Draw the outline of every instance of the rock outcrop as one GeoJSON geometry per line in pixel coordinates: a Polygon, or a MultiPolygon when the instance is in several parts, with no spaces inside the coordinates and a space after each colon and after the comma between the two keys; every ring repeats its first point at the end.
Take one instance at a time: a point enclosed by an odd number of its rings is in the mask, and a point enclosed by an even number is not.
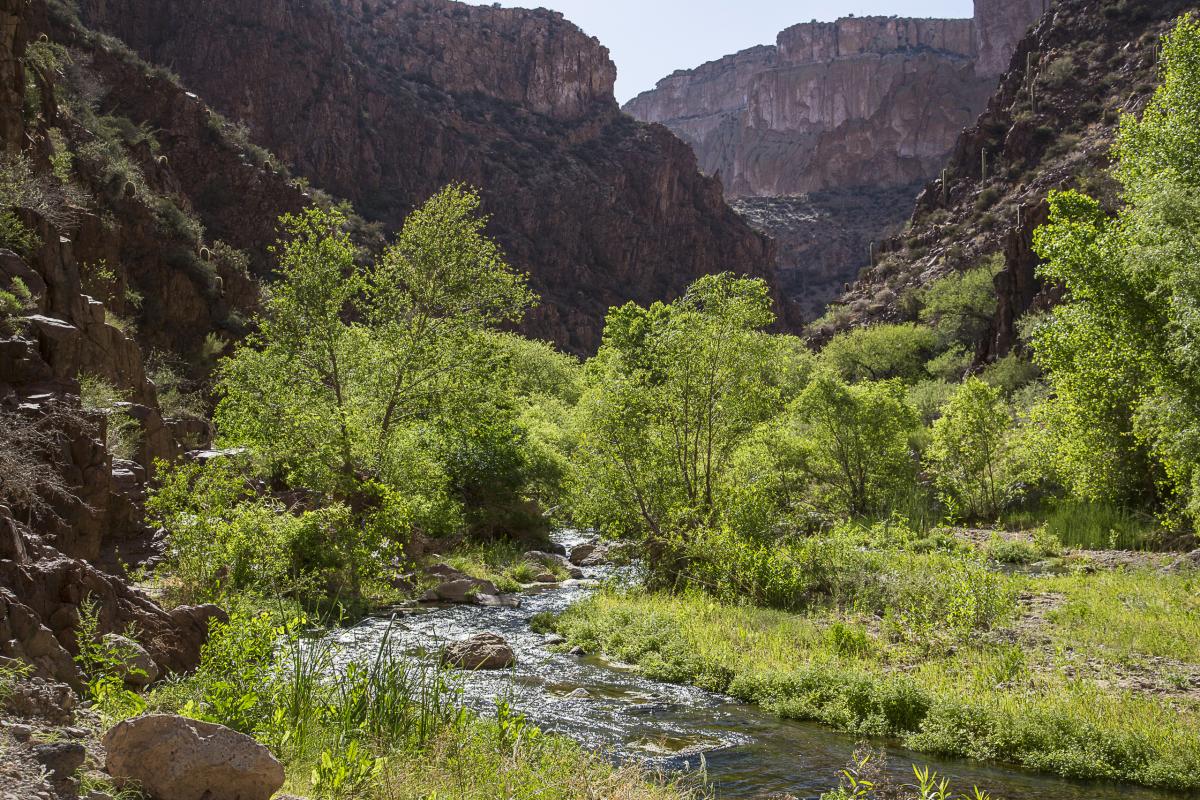
{"type": "Polygon", "coordinates": [[[102,740],[106,753],[105,770],[118,781],[134,785],[152,800],[269,800],[285,781],[284,768],[268,749],[250,737],[223,726],[172,715],[155,714],[122,721],[108,731],[102,740]]]}
{"type": "Polygon", "coordinates": [[[976,47],[976,70],[979,75],[998,76],[1008,70],[1012,55],[1033,21],[1038,19],[1049,10],[1053,0],[974,0],[974,12],[976,47]]]}
{"type": "Polygon", "coordinates": [[[761,47],[664,78],[656,88],[630,101],[624,108],[639,119],[664,123],[695,147],[702,170],[720,175],[730,197],[776,197],[853,186],[907,184],[937,173],[959,131],[973,121],[993,88],[997,74],[977,75],[973,20],[913,20],[880,16],[798,24],[780,33],[775,47],[761,47]]]}
{"type": "Polygon", "coordinates": [[[974,19],[844,18],[832,23],[806,22],[781,31],[775,45],[755,47],[693,69],[676,72],[624,106],[637,119],[664,123],[694,147],[702,170],[721,177],[727,194],[753,226],[780,242],[780,270],[787,295],[803,303],[809,315],[831,298],[870,261],[870,243],[894,232],[911,209],[912,189],[939,173],[960,131],[975,121],[1008,61],[1017,40],[1041,13],[1043,0],[977,0],[974,19]],[[827,203],[818,195],[829,192],[859,195],[859,203],[827,203]],[[760,198],[796,198],[790,210],[760,198]],[[818,241],[812,247],[814,215],[822,221],[818,241]]]}
{"type": "Polygon", "coordinates": [[[145,365],[152,347],[195,359],[218,330],[234,336],[258,297],[249,269],[265,269],[265,247],[276,214],[301,207],[307,199],[282,173],[254,164],[254,152],[233,139],[226,124],[161,70],[155,70],[110,38],[98,38],[72,18],[65,5],[37,0],[0,0],[0,145],[9,175],[29,174],[17,188],[13,209],[30,237],[0,250],[0,290],[22,289],[24,309],[0,321],[0,451],[5,469],[0,485],[0,656],[28,661],[40,676],[80,687],[82,678],[73,659],[84,605],[96,612],[101,634],[137,629],[146,653],[140,669],[147,674],[186,670],[196,664],[211,620],[223,615],[214,607],[164,609],[116,574],[155,555],[155,539],[139,508],[156,463],[208,442],[208,424],[200,418],[174,418],[160,405],[158,389],[145,365]],[[106,384],[113,398],[104,409],[84,402],[84,381],[106,384]],[[134,434],[122,445],[111,430],[118,420],[134,434]],[[206,231],[229,230],[225,246],[206,236],[206,231]],[[237,252],[258,234],[257,252],[237,252]],[[217,181],[228,181],[233,194],[216,192],[217,181]],[[54,175],[54,158],[69,177],[54,175]],[[27,47],[39,48],[26,67],[27,47]]]}
{"type": "Polygon", "coordinates": [[[524,328],[580,352],[596,349],[606,309],[628,300],[647,302],[676,295],[701,274],[730,269],[774,280],[772,246],[751,230],[724,203],[720,182],[700,175],[690,149],[662,127],[642,125],[621,114],[611,92],[616,72],[605,48],[555,13],[468,5],[444,0],[357,0],[319,1],[83,0],[83,20],[123,39],[149,61],[171,65],[199,95],[229,116],[245,122],[253,136],[316,184],[352,201],[361,213],[394,229],[409,210],[447,183],[464,181],[481,187],[493,234],[519,269],[528,270],[543,301],[524,328]]]}

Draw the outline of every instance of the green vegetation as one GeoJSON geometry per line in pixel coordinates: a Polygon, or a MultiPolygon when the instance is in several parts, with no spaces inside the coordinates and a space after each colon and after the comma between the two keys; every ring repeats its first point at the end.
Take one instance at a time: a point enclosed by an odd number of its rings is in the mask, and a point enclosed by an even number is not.
{"type": "Polygon", "coordinates": [[[842,771],[840,784],[838,788],[821,796],[821,800],[873,800],[877,798],[898,798],[902,800],[990,800],[991,795],[977,787],[973,787],[970,793],[954,793],[948,781],[926,767],[913,766],[915,784],[897,785],[884,771],[885,758],[882,752],[878,753],[860,747],[854,754],[850,765],[842,771]]]}
{"type": "Polygon", "coordinates": [[[1195,519],[1200,512],[1195,468],[1199,448],[1194,436],[1200,401],[1193,358],[1196,297],[1192,290],[1195,256],[1193,225],[1200,182],[1194,129],[1200,120],[1195,98],[1200,90],[1200,23],[1186,16],[1162,45],[1163,82],[1141,120],[1131,116],[1122,119],[1115,170],[1126,205],[1114,220],[1105,217],[1097,201],[1075,191],[1052,194],[1050,222],[1038,231],[1034,245],[1046,261],[1041,274],[1066,286],[1068,298],[1037,331],[1034,342],[1036,359],[1047,373],[1054,395],[1037,408],[1037,418],[1046,430],[1045,453],[1060,478],[1077,498],[1159,509],[1166,517],[1195,519]]]}
{"type": "Polygon", "coordinates": [[[693,792],[681,784],[656,781],[634,768],[617,768],[564,738],[544,734],[499,699],[494,718],[480,716],[466,709],[452,674],[392,656],[386,637],[373,657],[342,663],[333,645],[308,639],[305,619],[240,610],[226,623],[214,623],[197,669],[190,677],[173,676],[144,695],[125,688],[117,677],[123,655],[94,638],[94,617],[85,621],[79,661],[89,676],[89,695],[104,718],[111,722],[146,711],[171,712],[229,726],[266,744],[284,762],[288,778],[284,789],[321,800],[449,797],[494,798],[498,789],[508,798],[561,798],[617,797],[638,800],[687,797],[693,792]]]}
{"type": "Polygon", "coordinates": [[[724,691],[788,715],[863,734],[892,736],[919,750],[1015,763],[1061,774],[1195,790],[1200,751],[1194,732],[1200,705],[1188,687],[1200,660],[1187,640],[1197,622],[1194,573],[1160,573],[1161,560],[1118,553],[1092,558],[1078,549],[1154,550],[1195,531],[1200,391],[1194,376],[1195,261],[1200,113],[1200,22],[1188,18],[1163,44],[1164,83],[1143,119],[1124,120],[1114,169],[1127,206],[1111,220],[1097,202],[1072,191],[1051,196],[1051,220],[1036,235],[1043,276],[1066,287],[1067,302],[1018,326],[1022,347],[994,364],[975,364],[996,314],[995,258],[905,296],[915,322],[881,324],[839,332],[814,356],[763,332],[770,322],[750,280],[724,276],[704,280],[676,304],[614,310],[599,354],[585,369],[567,504],[574,519],[641,548],[647,588],[607,592],[567,612],[556,625],[572,642],[635,663],[648,675],[724,691]],[[1033,536],[946,529],[945,522],[991,525],[999,520],[1023,523],[1033,536]],[[1173,664],[1151,689],[1135,677],[1157,658],[1173,664]],[[702,298],[719,284],[724,303],[702,298]]]}
{"type": "MultiPolygon", "coordinates": [[[[171,600],[261,606],[267,596],[310,612],[352,613],[422,582],[408,573],[414,548],[512,591],[545,569],[522,560],[529,541],[558,520],[596,529],[639,557],[644,587],[604,590],[552,623],[574,643],[630,661],[652,678],[688,682],[860,735],[894,737],[915,750],[1010,763],[1073,777],[1122,780],[1183,791],[1200,789],[1197,572],[1164,570],[1156,554],[1078,552],[1082,549],[1158,550],[1193,533],[1199,515],[1200,395],[1193,355],[1197,309],[1195,219],[1200,218],[1200,22],[1185,20],[1164,44],[1164,83],[1142,121],[1124,121],[1115,169],[1127,205],[1114,220],[1082,193],[1054,194],[1049,224],[1036,233],[1044,277],[1066,288],[1066,302],[1018,325],[1019,348],[992,364],[980,364],[996,312],[994,258],[905,294],[906,320],[839,332],[817,353],[799,338],[776,334],[767,284],[730,273],[701,277],[678,300],[610,309],[599,353],[585,364],[510,332],[536,299],[485,232],[476,191],[451,185],[411,214],[390,246],[360,250],[353,220],[331,203],[283,218],[277,269],[249,338],[233,345],[213,334],[201,359],[215,366],[218,443],[229,451],[202,464],[160,465],[149,518],[171,532],[162,584],[171,600]],[[997,531],[1000,520],[1033,533],[997,531]]],[[[501,703],[487,720],[464,712],[445,675],[385,657],[337,669],[330,650],[302,644],[302,625],[242,612],[214,632],[199,672],[132,699],[103,678],[116,655],[84,648],[99,706],[113,717],[139,707],[175,709],[252,733],[289,761],[292,789],[320,797],[490,794],[493,785],[514,796],[659,796],[678,787],[652,787],[528,726],[501,703]]],[[[100,118],[93,102],[72,111],[109,132],[56,166],[62,180],[81,166],[108,176],[133,201],[155,203],[114,142],[152,134],[100,118]]],[[[196,246],[194,260],[208,274],[243,263],[167,212],[161,217],[196,246]]],[[[83,406],[106,414],[111,432],[123,398],[100,379],[84,378],[83,406]]],[[[151,370],[170,408],[203,408],[167,366],[151,370]]],[[[863,761],[830,798],[873,796],[863,761]]],[[[922,796],[950,796],[934,775],[916,773],[922,796]]]]}
{"type": "Polygon", "coordinates": [[[0,334],[9,334],[14,333],[21,327],[19,317],[29,312],[34,306],[32,294],[25,283],[19,278],[15,278],[10,281],[9,289],[0,289],[0,334]]]}
{"type": "Polygon", "coordinates": [[[1194,735],[1200,712],[1194,699],[1168,703],[1156,695],[1100,686],[1131,659],[1158,656],[1196,660],[1193,635],[1200,613],[1192,600],[1197,578],[1164,577],[1152,572],[1106,575],[1102,581],[1079,576],[1055,578],[1040,586],[1031,578],[990,576],[982,582],[946,574],[947,556],[877,553],[879,562],[900,561],[894,572],[863,571],[851,558],[832,567],[843,583],[832,596],[816,585],[808,591],[815,607],[801,614],[770,610],[740,602],[722,602],[700,593],[660,594],[606,592],[568,610],[556,628],[585,649],[607,652],[657,679],[692,683],[761,705],[783,716],[817,721],[857,734],[898,737],[906,747],[932,753],[1011,762],[1072,777],[1128,780],[1182,790],[1197,789],[1200,743],[1194,735]],[[1065,603],[1046,620],[1044,630],[1023,630],[1012,615],[1014,592],[1031,589],[1065,595],[1065,603]],[[889,605],[881,624],[871,609],[875,586],[853,586],[862,577],[897,580],[896,595],[908,608],[889,605]],[[1148,593],[1146,604],[1131,607],[1121,600],[1148,593]],[[1040,648],[1033,643],[1037,634],[1046,634],[1055,645],[1040,648]],[[1093,671],[1093,678],[1067,677],[1067,669],[1093,671]],[[948,584],[965,588],[930,592],[948,584]]]}
{"type": "Polygon", "coordinates": [[[102,415],[104,419],[104,437],[107,449],[115,457],[128,460],[133,459],[141,443],[141,427],[122,404],[127,404],[130,392],[121,390],[104,377],[91,373],[81,373],[79,377],[81,407],[85,410],[102,415]]]}

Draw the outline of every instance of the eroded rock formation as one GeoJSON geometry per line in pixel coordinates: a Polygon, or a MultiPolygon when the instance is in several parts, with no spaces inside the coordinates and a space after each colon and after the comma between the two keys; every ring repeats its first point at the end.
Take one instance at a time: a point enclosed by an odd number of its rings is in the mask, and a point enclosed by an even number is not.
{"type": "Polygon", "coordinates": [[[780,241],[783,282],[811,314],[870,261],[869,243],[895,230],[911,209],[910,188],[935,176],[944,164],[958,135],[983,109],[1020,36],[1041,12],[1043,0],[977,0],[974,19],[845,18],[831,23],[800,23],[781,32],[775,45],[755,47],[693,69],[676,72],[624,106],[636,118],[665,124],[693,146],[703,171],[720,175],[726,191],[754,226],[780,241]],[[856,196],[859,202],[823,203],[824,191],[856,196]],[[757,199],[792,197],[792,212],[782,214],[778,202],[757,199]],[[828,246],[810,246],[813,240],[827,240],[828,246]]]}
{"type": "Polygon", "coordinates": [[[245,121],[254,137],[318,185],[350,200],[366,216],[395,228],[410,209],[447,183],[464,181],[481,187],[494,234],[517,267],[529,271],[543,302],[525,327],[580,352],[595,349],[607,308],[628,300],[646,302],[676,295],[701,274],[728,269],[773,279],[772,245],[744,224],[724,203],[720,182],[701,176],[689,148],[663,128],[640,124],[621,114],[611,92],[616,72],[605,48],[555,13],[465,5],[447,0],[248,1],[242,0],[84,0],[84,20],[124,39],[149,61],[170,64],[193,90],[231,117],[245,121]]]}

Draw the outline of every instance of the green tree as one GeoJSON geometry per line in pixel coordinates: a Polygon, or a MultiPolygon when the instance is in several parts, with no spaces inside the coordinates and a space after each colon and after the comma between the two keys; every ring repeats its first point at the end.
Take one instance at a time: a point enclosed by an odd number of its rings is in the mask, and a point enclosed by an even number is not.
{"type": "Polygon", "coordinates": [[[671,535],[712,522],[733,451],[758,423],[778,413],[792,384],[778,371],[803,360],[788,343],[762,332],[773,320],[767,287],[761,280],[742,278],[728,273],[700,278],[677,302],[644,308],[631,304],[609,312],[602,348],[588,368],[588,386],[577,409],[579,436],[572,500],[577,519],[616,535],[651,539],[660,548],[671,535]]]}
{"type": "Polygon", "coordinates": [[[911,323],[896,324],[880,324],[841,333],[834,337],[821,352],[820,359],[847,381],[878,380],[898,378],[908,382],[914,382],[924,377],[924,365],[935,350],[938,340],[936,333],[927,326],[911,323]]]}
{"type": "Polygon", "coordinates": [[[898,381],[865,382],[848,385],[834,376],[821,374],[812,381],[789,410],[794,444],[790,467],[807,478],[812,501],[821,510],[858,516],[885,511],[897,498],[899,491],[913,483],[915,478],[909,440],[919,425],[917,413],[907,401],[903,385],[898,381]]]}
{"type": "Polygon", "coordinates": [[[452,185],[410,215],[393,245],[365,267],[346,230],[346,219],[337,211],[310,210],[283,218],[285,236],[276,248],[280,276],[270,287],[257,334],[221,366],[216,422],[226,444],[247,446],[285,483],[327,494],[355,509],[376,508],[387,498],[409,497],[402,517],[421,527],[441,529],[455,518],[451,500],[465,507],[473,522],[491,524],[487,516],[520,505],[524,477],[523,436],[508,374],[509,359],[491,329],[517,320],[534,299],[523,276],[508,268],[496,244],[485,236],[477,192],[452,185]]]}
{"type": "Polygon", "coordinates": [[[990,329],[997,306],[994,278],[1003,267],[1003,258],[997,255],[981,266],[959,273],[951,274],[932,283],[922,294],[921,320],[934,327],[946,343],[956,343],[973,350],[990,329]]]}
{"type": "Polygon", "coordinates": [[[933,425],[932,440],[926,454],[926,462],[935,477],[935,482],[950,506],[968,518],[996,518],[1010,499],[1013,486],[1008,436],[1013,423],[999,390],[972,376],[959,386],[933,425]]]}
{"type": "Polygon", "coordinates": [[[1200,477],[1195,465],[1200,457],[1200,338],[1200,279],[1194,266],[1200,259],[1200,97],[1200,21],[1185,16],[1162,42],[1162,84],[1140,120],[1130,114],[1122,119],[1115,170],[1127,205],[1115,219],[1108,219],[1096,201],[1074,191],[1052,195],[1050,222],[1035,235],[1035,247],[1045,261],[1040,274],[1066,288],[1066,300],[1033,335],[1036,360],[1046,372],[1054,395],[1037,409],[1033,420],[1042,427],[1050,462],[1070,491],[1083,498],[1133,503],[1156,502],[1165,507],[1187,509],[1193,519],[1200,517],[1200,477]]]}

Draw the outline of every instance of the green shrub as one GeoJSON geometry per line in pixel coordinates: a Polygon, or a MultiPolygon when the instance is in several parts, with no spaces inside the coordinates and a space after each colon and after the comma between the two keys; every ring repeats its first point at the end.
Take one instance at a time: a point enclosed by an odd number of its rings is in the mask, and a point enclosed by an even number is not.
{"type": "Polygon", "coordinates": [[[11,280],[9,291],[0,289],[0,334],[17,332],[20,327],[18,317],[27,313],[33,308],[34,304],[32,294],[24,282],[19,277],[11,280]]]}
{"type": "Polygon", "coordinates": [[[0,247],[9,249],[20,255],[27,257],[40,248],[42,243],[40,237],[32,230],[11,210],[0,212],[0,247]]]}
{"type": "MultiPolygon", "coordinates": [[[[807,480],[809,501],[817,510],[859,516],[889,510],[892,503],[914,484],[914,466],[909,450],[909,439],[918,425],[917,412],[908,404],[904,388],[898,381],[870,382],[848,385],[831,376],[820,375],[804,390],[788,412],[789,428],[787,433],[794,441],[785,467],[807,480]]],[[[780,446],[789,444],[788,440],[780,440],[780,446]]]]}
{"type": "Polygon", "coordinates": [[[1033,382],[1040,376],[1041,372],[1037,365],[1015,353],[1011,353],[987,366],[980,375],[981,380],[1003,391],[1005,395],[1010,397],[1017,391],[1033,382]]]}
{"type": "Polygon", "coordinates": [[[1009,443],[1013,420],[998,391],[973,376],[961,385],[944,408],[942,416],[934,422],[931,441],[925,459],[947,504],[968,519],[984,518],[995,519],[1015,495],[1017,468],[1009,443]]]}
{"type": "Polygon", "coordinates": [[[880,380],[895,378],[913,382],[922,377],[923,366],[935,349],[937,341],[935,333],[928,327],[911,323],[896,324],[879,324],[838,334],[821,351],[819,359],[847,381],[880,380]]]}
{"type": "Polygon", "coordinates": [[[932,283],[921,295],[922,307],[920,314],[921,320],[933,326],[945,342],[958,342],[971,351],[990,328],[996,309],[994,278],[1003,267],[1003,256],[995,255],[979,266],[961,273],[953,273],[932,283]]]}
{"type": "Polygon", "coordinates": [[[961,380],[973,361],[973,356],[964,345],[956,343],[949,348],[926,363],[925,368],[928,373],[935,378],[945,382],[952,383],[961,380]]]}
{"type": "Polygon", "coordinates": [[[206,464],[158,465],[159,481],[146,505],[150,519],[171,532],[166,561],[178,584],[175,590],[184,601],[214,600],[229,592],[251,592],[265,597],[287,594],[306,600],[328,596],[350,604],[357,599],[363,581],[375,579],[377,570],[385,568],[398,544],[384,539],[377,526],[352,527],[349,508],[334,503],[309,511],[290,513],[278,502],[258,494],[246,464],[231,456],[206,464]]]}
{"type": "Polygon", "coordinates": [[[80,373],[79,378],[81,404],[84,410],[102,414],[105,419],[105,441],[108,451],[117,459],[134,460],[141,445],[141,424],[121,405],[128,402],[129,392],[118,388],[104,377],[91,373],[80,373]]]}

